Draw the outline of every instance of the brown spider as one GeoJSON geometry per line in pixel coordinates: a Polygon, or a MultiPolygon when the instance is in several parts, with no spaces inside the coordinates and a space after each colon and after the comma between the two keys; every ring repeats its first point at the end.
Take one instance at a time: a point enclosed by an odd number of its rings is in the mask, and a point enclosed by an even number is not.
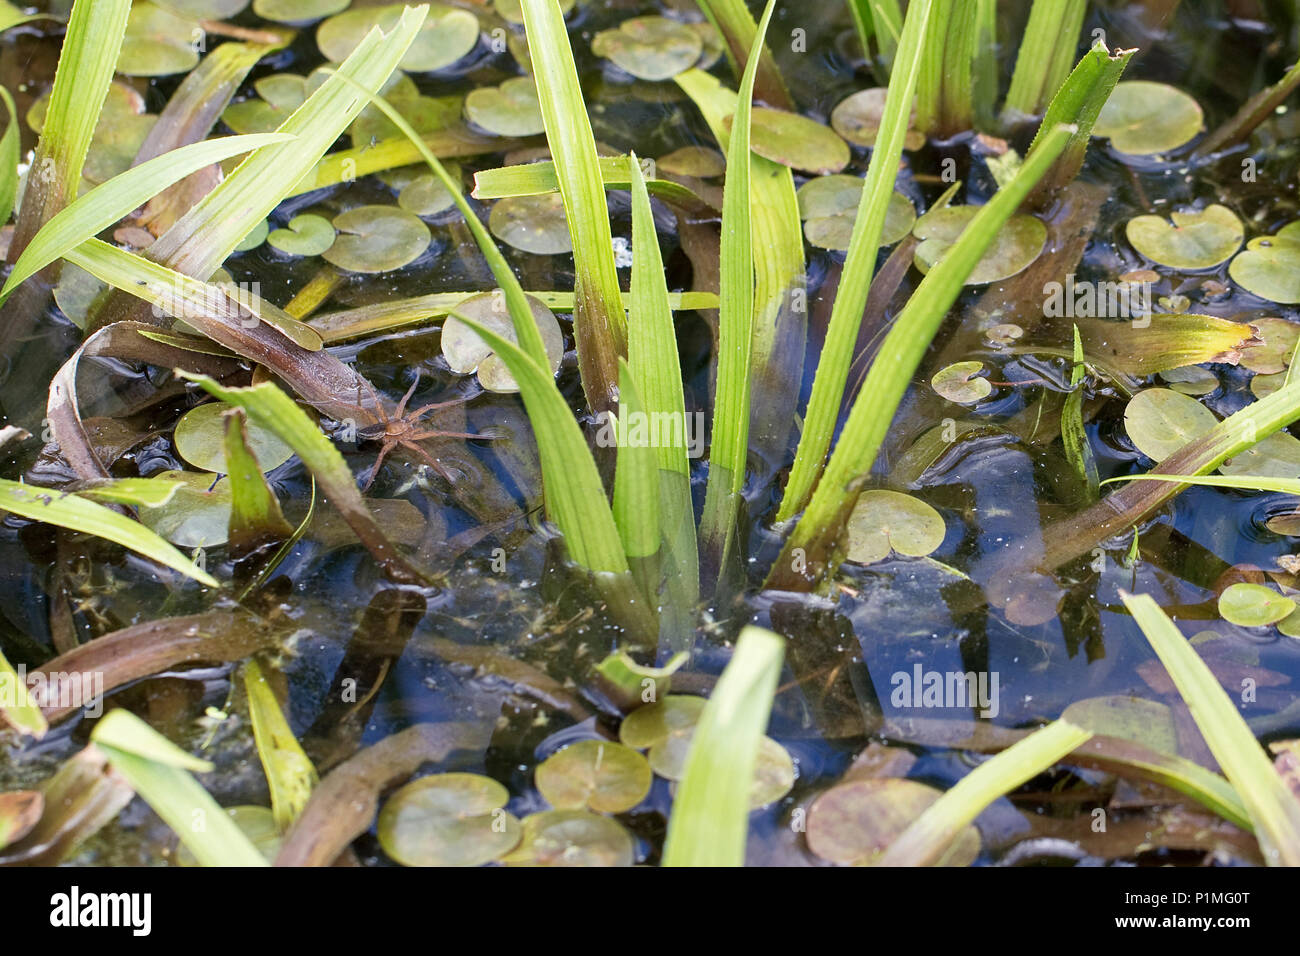
{"type": "Polygon", "coordinates": [[[470,433],[421,430],[418,425],[419,419],[426,414],[440,408],[469,401],[470,396],[427,405],[407,414],[406,406],[419,384],[420,375],[417,369],[416,379],[397,405],[393,418],[388,417],[382,401],[375,403],[381,422],[359,428],[356,432],[358,439],[382,442],[380,451],[366,481],[360,490],[367,491],[375,480],[386,456],[395,448],[400,446],[412,452],[450,483],[452,476],[442,464],[418,443],[423,440],[433,438],[488,439],[492,436],[470,433]]]}

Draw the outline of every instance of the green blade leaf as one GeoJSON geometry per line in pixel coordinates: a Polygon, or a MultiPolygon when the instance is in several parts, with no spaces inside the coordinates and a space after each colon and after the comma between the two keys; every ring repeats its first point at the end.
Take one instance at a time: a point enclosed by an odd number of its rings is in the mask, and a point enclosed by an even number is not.
{"type": "Polygon", "coordinates": [[[626,361],[620,360],[619,416],[614,423],[618,441],[618,446],[613,498],[613,514],[629,564],[647,602],[653,603],[658,588],[657,557],[660,547],[658,470],[655,450],[648,440],[645,409],[633,375],[626,361]]]}
{"type": "Polygon", "coordinates": [[[294,735],[272,690],[256,660],[250,659],[244,664],[243,677],[257,751],[269,785],[275,823],[282,833],[288,829],[301,812],[318,780],[316,770],[294,735]]]}
{"type": "Polygon", "coordinates": [[[0,651],[0,717],[18,732],[39,739],[43,738],[48,730],[48,724],[39,705],[33,700],[25,683],[4,655],[0,651]]]}
{"type": "Polygon", "coordinates": [[[1079,330],[1077,324],[1074,328],[1073,361],[1070,384],[1072,389],[1065,400],[1062,412],[1061,431],[1066,458],[1085,489],[1090,501],[1096,498],[1099,485],[1096,461],[1085,430],[1082,408],[1083,398],[1083,381],[1085,377],[1084,352],[1079,330]]]}
{"type": "Polygon", "coordinates": [[[294,137],[283,134],[274,133],[227,137],[198,143],[173,150],[126,171],[84,194],[52,217],[33,239],[19,258],[0,292],[0,302],[21,283],[67,252],[119,220],[174,183],[199,170],[222,160],[272,143],[287,142],[294,137]]]}
{"type": "Polygon", "coordinates": [[[37,145],[10,250],[11,257],[19,255],[44,223],[76,197],[86,156],[113,77],[131,6],[131,0],[75,0],[68,23],[41,137],[37,145]]]}
{"type": "Polygon", "coordinates": [[[895,58],[883,117],[871,158],[840,281],[805,416],[803,431],[776,520],[786,521],[803,509],[822,469],[840,409],[880,245],[880,241],[909,122],[920,65],[926,46],[932,0],[920,0],[910,5],[895,58]]]}
{"type": "Polygon", "coordinates": [[[136,792],[168,824],[203,866],[262,867],[268,863],[227,814],[185,768],[208,772],[212,764],[191,757],[133,714],[121,709],[112,711],[99,721],[91,733],[91,739],[136,792]]]}
{"type": "Polygon", "coordinates": [[[1236,475],[1229,476],[1221,475],[1171,475],[1149,473],[1137,475],[1120,476],[1101,481],[1103,485],[1115,482],[1138,480],[1147,480],[1173,482],[1182,484],[1281,493],[1300,496],[1300,479],[1290,479],[1270,476],[1236,475]]]}
{"type": "Polygon", "coordinates": [[[231,513],[228,526],[229,534],[228,544],[233,557],[239,559],[269,544],[285,540],[293,534],[293,529],[283,517],[279,502],[248,445],[245,413],[240,409],[229,413],[224,438],[225,461],[231,495],[231,513]]]}
{"type": "Polygon", "coordinates": [[[0,96],[3,100],[8,114],[8,123],[4,134],[0,141],[0,222],[7,223],[13,211],[17,195],[18,179],[18,172],[17,168],[20,156],[20,135],[17,110],[11,96],[6,88],[0,86],[0,96]]]}
{"type": "Polygon", "coordinates": [[[1091,733],[1062,720],[1058,720],[1024,738],[974,769],[924,811],[887,849],[877,863],[881,866],[925,866],[938,864],[957,835],[994,801],[1050,767],[1092,737],[1091,733]]]}
{"type": "Polygon", "coordinates": [[[1184,638],[1176,626],[1148,594],[1133,595],[1121,590],[1120,596],[1155,651],[1187,705],[1211,752],[1240,796],[1250,816],[1266,862],[1270,865],[1300,866],[1300,801],[1286,786],[1214,674],[1184,638]]]}
{"type": "Polygon", "coordinates": [[[0,511],[7,511],[29,519],[59,526],[112,541],[196,580],[208,587],[219,588],[220,584],[215,578],[198,568],[177,549],[139,523],[109,508],[81,497],[0,478],[0,511]]]}
{"type": "Polygon", "coordinates": [[[1011,83],[1004,105],[1004,121],[1014,119],[1016,115],[1036,115],[1045,109],[1070,72],[1087,5],[1085,0],[1034,0],[1021,42],[1011,83]]]}
{"type": "Polygon", "coordinates": [[[740,866],[744,863],[750,804],[750,793],[760,740],[768,723],[784,654],[784,639],[768,630],[750,626],[741,631],[732,656],[701,715],[690,744],[684,777],[678,787],[670,818],[663,859],[663,866],[740,866]]]}
{"type": "Polygon", "coordinates": [[[750,384],[754,321],[754,265],[750,213],[750,122],[754,84],[766,31],[774,8],[774,0],[769,0],[759,26],[741,84],[727,152],[727,177],[724,188],[720,266],[719,343],[712,442],[705,505],[701,523],[702,547],[717,574],[723,573],[730,553],[746,471],[750,417],[750,384]]]}
{"type": "Polygon", "coordinates": [[[554,160],[573,247],[577,308],[574,314],[574,332],[583,387],[589,406],[596,412],[612,409],[618,378],[617,358],[626,352],[627,329],[615,264],[607,203],[592,133],[563,17],[555,0],[523,0],[522,6],[533,69],[550,151],[554,160]]]}

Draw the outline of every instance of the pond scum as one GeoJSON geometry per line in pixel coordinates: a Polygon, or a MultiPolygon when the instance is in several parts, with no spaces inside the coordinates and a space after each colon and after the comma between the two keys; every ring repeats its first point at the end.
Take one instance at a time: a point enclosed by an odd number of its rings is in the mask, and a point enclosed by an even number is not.
{"type": "Polygon", "coordinates": [[[835,0],[750,7],[738,0],[471,0],[415,5],[337,0],[58,0],[31,10],[0,2],[0,202],[8,272],[0,296],[0,501],[5,595],[0,604],[0,864],[162,865],[1300,865],[1300,441],[1287,430],[1300,416],[1300,216],[1293,90],[1300,82],[1293,4],[1054,0],[835,0]]]}

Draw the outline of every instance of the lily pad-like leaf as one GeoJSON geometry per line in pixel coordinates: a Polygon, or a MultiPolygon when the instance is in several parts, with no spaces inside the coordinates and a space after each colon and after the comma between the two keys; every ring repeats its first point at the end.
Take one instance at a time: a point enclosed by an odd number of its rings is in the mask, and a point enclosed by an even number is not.
{"type": "MultiPolygon", "coordinates": [[[[269,808],[257,805],[239,805],[223,808],[226,814],[254,847],[265,857],[268,863],[273,862],[282,842],[282,835],[269,808]]],[[[200,863],[192,851],[183,842],[176,850],[176,864],[183,867],[198,867],[200,863]]]]}
{"type": "MultiPolygon", "coordinates": [[[[840,174],[813,178],[800,187],[797,194],[801,218],[805,220],[804,231],[809,243],[824,249],[847,251],[859,208],[864,180],[855,176],[840,174]]],[[[881,236],[881,247],[900,241],[911,231],[916,219],[915,209],[908,198],[896,192],[891,195],[881,236]]]]}
{"type": "MultiPolygon", "coordinates": [[[[809,808],[807,818],[807,841],[810,849],[820,858],[842,865],[871,865],[912,822],[942,795],[940,791],[916,781],[898,778],[867,778],[840,784],[821,794],[809,808]]],[[[947,866],[968,866],[978,856],[981,844],[978,832],[973,825],[966,825],[940,862],[947,866]]]]}
{"type": "Polygon", "coordinates": [[[363,273],[382,273],[402,268],[419,258],[429,246],[431,235],[427,226],[418,216],[398,207],[381,205],[355,207],[334,218],[333,227],[339,233],[332,244],[323,254],[326,261],[345,270],[363,273]]]}
{"type": "MultiPolygon", "coordinates": [[[[443,183],[430,172],[410,172],[399,170],[384,178],[389,185],[399,190],[398,205],[412,214],[423,217],[437,215],[450,209],[455,205],[454,199],[443,183]]],[[[460,180],[460,168],[453,163],[443,163],[454,182],[460,180]]]]}
{"type": "MultiPolygon", "coordinates": [[[[460,374],[476,373],[480,384],[487,390],[500,393],[511,393],[519,391],[518,385],[501,358],[467,325],[455,316],[449,316],[444,322],[441,339],[442,352],[452,370],[460,374]]],[[[500,293],[490,292],[469,297],[459,303],[455,309],[511,342],[517,342],[514,326],[500,293]]],[[[553,373],[558,372],[564,351],[562,333],[552,311],[534,296],[525,296],[538,328],[553,373]]]]}
{"type": "Polygon", "coordinates": [[[697,145],[690,145],[674,150],[656,159],[656,165],[659,170],[669,174],[702,178],[710,178],[722,175],[725,171],[725,158],[722,153],[713,148],[697,145]]]}
{"type": "MultiPolygon", "coordinates": [[[[966,280],[966,285],[977,285],[1000,281],[1021,272],[1037,259],[1044,247],[1047,235],[1046,227],[1042,221],[1030,215],[1015,215],[1009,219],[966,280]]],[[[915,250],[914,261],[921,273],[927,273],[951,247],[978,212],[978,208],[971,206],[945,206],[929,211],[918,219],[912,231],[914,236],[921,241],[915,250]]]]}
{"type": "MultiPolygon", "coordinates": [[[[865,147],[874,147],[884,113],[887,90],[883,88],[869,88],[857,92],[842,100],[832,111],[830,119],[832,128],[844,139],[853,144],[865,147]]],[[[910,128],[904,137],[904,149],[911,151],[919,149],[925,144],[925,134],[910,128]]]]}
{"type": "Polygon", "coordinates": [[[1211,370],[1195,365],[1179,367],[1161,372],[1159,377],[1174,390],[1186,395],[1195,396],[1210,394],[1218,388],[1220,383],[1217,375],[1211,370]]]}
{"type": "Polygon", "coordinates": [[[696,725],[707,701],[702,697],[678,694],[665,696],[659,700],[640,707],[630,713],[622,722],[619,729],[620,740],[627,746],[639,749],[646,749],[664,740],[675,731],[692,728],[696,725]]]}
{"type": "MultiPolygon", "coordinates": [[[[459,95],[437,96],[424,96],[410,77],[401,73],[395,73],[381,90],[381,95],[418,134],[425,135],[459,125],[465,99],[459,95]]],[[[363,149],[376,142],[403,138],[403,132],[374,104],[369,104],[357,117],[348,129],[354,148],[363,149]]]]}
{"type": "Polygon", "coordinates": [[[1300,304],[1300,221],[1285,225],[1275,236],[1253,238],[1229,266],[1229,276],[1249,292],[1271,301],[1283,304],[1300,304]]]}
{"type": "Polygon", "coordinates": [[[293,256],[311,256],[322,255],[333,245],[336,237],[335,231],[329,220],[321,216],[310,214],[300,214],[289,221],[286,228],[276,229],[268,234],[266,242],[278,251],[293,256]]]}
{"type": "Polygon", "coordinates": [[[204,31],[196,19],[148,2],[137,2],[132,5],[117,64],[118,72],[131,76],[154,77],[187,72],[197,66],[204,40],[204,31]]]}
{"type": "Polygon", "coordinates": [[[139,516],[141,523],[159,536],[181,547],[191,548],[206,547],[218,547],[228,542],[232,500],[230,487],[225,477],[217,478],[214,474],[179,471],[166,471],[157,476],[182,483],[175,493],[162,506],[141,508],[139,516]]]}
{"type": "Polygon", "coordinates": [[[1124,412],[1125,428],[1129,438],[1141,453],[1156,462],[1162,461],[1191,441],[1202,436],[1217,424],[1217,420],[1211,411],[1195,399],[1170,389],[1154,388],[1139,392],[1129,403],[1124,412]]]}
{"type": "MultiPolygon", "coordinates": [[[[227,473],[224,445],[227,428],[225,416],[231,407],[222,402],[206,402],[185,413],[177,423],[173,438],[178,454],[193,466],[204,471],[220,474],[227,473]]],[[[283,464],[293,455],[292,449],[271,432],[250,421],[246,425],[248,446],[263,473],[271,471],[283,464]]],[[[212,476],[206,476],[210,483],[212,476]]]]}
{"type": "MultiPolygon", "coordinates": [[[[753,152],[775,162],[807,173],[821,175],[838,173],[848,165],[851,153],[846,142],[831,128],[798,113],[755,107],[751,115],[751,148],[753,152]]],[[[733,118],[728,117],[725,122],[729,129],[733,118]]]]}
{"type": "Polygon", "coordinates": [[[598,33],[592,41],[592,52],[611,61],[624,71],[642,80],[653,81],[667,80],[695,66],[704,50],[702,37],[688,25],[658,15],[627,19],[616,28],[598,33]]]}
{"type": "Polygon", "coordinates": [[[260,246],[265,242],[270,230],[268,221],[262,220],[235,248],[234,252],[243,252],[250,251],[260,246]]]}
{"type": "Polygon", "coordinates": [[[248,6],[249,0],[152,0],[156,5],[165,8],[178,15],[194,19],[224,20],[237,15],[248,6]]]}
{"type": "Polygon", "coordinates": [[[1266,586],[1250,583],[1237,583],[1230,586],[1223,591],[1218,600],[1218,612],[1230,624],[1247,627],[1267,626],[1281,621],[1295,611],[1297,606],[1295,602],[1266,586]]]}
{"type": "MultiPolygon", "coordinates": [[[[401,69],[411,72],[424,72],[437,70],[450,66],[472,50],[478,43],[480,31],[479,21],[472,12],[432,2],[424,22],[407,52],[399,63],[401,69]]],[[[334,62],[341,62],[349,56],[373,27],[378,26],[386,33],[398,24],[404,7],[401,3],[374,7],[361,7],[338,14],[322,22],[316,33],[317,44],[323,56],[334,62]]]]}
{"type": "Polygon", "coordinates": [[[586,810],[576,809],[558,809],[530,815],[524,819],[522,837],[517,848],[502,859],[503,864],[514,866],[615,867],[632,866],[635,860],[635,845],[631,834],[615,820],[586,810]]]}
{"type": "MultiPolygon", "coordinates": [[[[492,0],[492,6],[502,18],[513,24],[520,25],[524,23],[521,0],[492,0]]],[[[562,15],[566,15],[572,11],[576,5],[577,0],[556,0],[562,15]]]]}
{"type": "Polygon", "coordinates": [[[350,5],[351,0],[253,0],[253,10],[261,18],[280,23],[302,23],[313,21],[339,13],[350,5]]]}
{"type": "Polygon", "coordinates": [[[931,379],[931,385],[935,392],[945,399],[960,404],[975,404],[992,393],[992,386],[988,379],[980,375],[984,368],[983,363],[976,361],[953,363],[938,371],[931,379]]]}
{"type": "Polygon", "coordinates": [[[234,131],[240,133],[273,132],[307,99],[314,87],[311,79],[293,74],[274,74],[257,80],[253,86],[258,96],[229,105],[222,114],[222,120],[234,131]]]}
{"type": "Polygon", "coordinates": [[[465,115],[473,124],[490,133],[505,137],[525,137],[543,133],[545,128],[535,83],[531,77],[516,77],[507,80],[497,87],[483,87],[473,90],[466,96],[464,106],[465,115]]]}
{"type": "Polygon", "coordinates": [[[1213,203],[1203,210],[1175,211],[1170,214],[1171,223],[1162,216],[1146,215],[1135,217],[1126,224],[1126,236],[1137,251],[1157,263],[1181,270],[1197,270],[1211,268],[1227,260],[1238,250],[1244,237],[1244,228],[1240,220],[1229,208],[1213,203]]]}
{"type": "MultiPolygon", "coordinates": [[[[754,778],[749,795],[750,809],[757,809],[779,800],[792,788],[795,780],[794,764],[789,752],[771,737],[762,736],[756,758],[754,778]]],[[[680,781],[685,773],[687,759],[694,733],[694,726],[674,730],[650,748],[648,755],[649,766],[660,776],[673,781],[680,781]]]]}
{"type": "Polygon", "coordinates": [[[442,773],[423,777],[404,785],[391,796],[379,814],[377,825],[378,838],[386,854],[405,866],[478,866],[499,859],[516,847],[522,834],[519,821],[503,809],[510,798],[507,789],[492,778],[470,773],[442,773]]]}
{"type": "Polygon", "coordinates": [[[573,252],[561,194],[556,192],[537,195],[507,197],[496,202],[489,215],[489,227],[494,236],[511,246],[525,252],[542,255],[549,255],[573,252]]]}
{"type": "Polygon", "coordinates": [[[1280,431],[1269,435],[1241,453],[1237,454],[1220,466],[1219,472],[1229,476],[1244,475],[1272,478],[1300,479],[1300,441],[1286,431],[1280,431]]]}
{"type": "Polygon", "coordinates": [[[1263,399],[1277,391],[1285,385],[1287,376],[1285,372],[1267,374],[1255,374],[1250,381],[1250,390],[1257,399],[1263,399]]]}
{"type": "Polygon", "coordinates": [[[871,564],[884,560],[892,551],[902,555],[918,557],[928,555],[940,546],[946,533],[946,525],[942,516],[930,505],[910,495],[883,489],[872,489],[861,494],[850,516],[846,529],[848,540],[848,560],[863,564],[871,564]]]}
{"type": "Polygon", "coordinates": [[[1061,713],[1061,719],[1095,734],[1133,741],[1159,753],[1178,754],[1177,731],[1172,710],[1166,705],[1160,702],[1138,697],[1116,695],[1084,699],[1071,704],[1061,713]]]}
{"type": "Polygon", "coordinates": [[[641,802],[649,792],[653,776],[648,761],[639,751],[622,744],[601,740],[583,740],[564,748],[551,756],[538,766],[535,773],[536,786],[544,798],[556,809],[586,809],[607,813],[621,813],[631,809],[641,802]]]}
{"type": "Polygon", "coordinates": [[[1148,81],[1126,81],[1117,83],[1102,109],[1092,130],[1094,136],[1108,137],[1116,151],[1133,155],[1145,155],[1169,152],[1191,141],[1203,128],[1203,114],[1200,106],[1191,96],[1167,84],[1148,81]]]}
{"type": "Polygon", "coordinates": [[[1275,316],[1252,320],[1248,323],[1254,328],[1254,337],[1258,341],[1241,349],[1240,365],[1258,373],[1268,374],[1279,373],[1287,369],[1300,336],[1300,325],[1275,316]]]}

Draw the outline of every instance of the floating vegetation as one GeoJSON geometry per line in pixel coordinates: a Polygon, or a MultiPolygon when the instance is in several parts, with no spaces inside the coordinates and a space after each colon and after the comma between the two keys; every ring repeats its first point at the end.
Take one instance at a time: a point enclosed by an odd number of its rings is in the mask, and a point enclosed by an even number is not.
{"type": "Polygon", "coordinates": [[[1074,866],[1132,868],[1300,863],[1300,436],[1299,226],[1295,200],[1299,21],[1288,3],[1091,3],[1086,0],[814,0],[813,6],[728,0],[490,0],[409,5],[385,0],[74,0],[28,10],[0,2],[0,248],[9,267],[0,296],[0,503],[7,602],[0,617],[0,865],[362,866],[1074,866]]]}

